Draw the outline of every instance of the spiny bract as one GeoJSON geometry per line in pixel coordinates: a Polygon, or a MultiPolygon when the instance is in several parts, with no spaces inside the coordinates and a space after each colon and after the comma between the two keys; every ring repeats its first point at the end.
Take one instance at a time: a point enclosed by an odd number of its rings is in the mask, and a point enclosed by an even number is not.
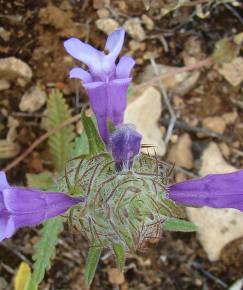
{"type": "Polygon", "coordinates": [[[171,167],[153,157],[145,154],[140,154],[135,160],[132,171],[116,172],[114,162],[108,153],[103,153],[93,157],[83,156],[75,158],[68,162],[62,178],[58,182],[59,190],[69,193],[76,196],[81,196],[86,198],[84,205],[76,206],[70,213],[70,222],[85,235],[92,247],[111,248],[116,244],[122,245],[126,251],[133,251],[143,248],[147,240],[160,238],[163,230],[163,222],[172,217],[180,217],[182,213],[180,209],[171,200],[167,198],[167,186],[171,167]]]}

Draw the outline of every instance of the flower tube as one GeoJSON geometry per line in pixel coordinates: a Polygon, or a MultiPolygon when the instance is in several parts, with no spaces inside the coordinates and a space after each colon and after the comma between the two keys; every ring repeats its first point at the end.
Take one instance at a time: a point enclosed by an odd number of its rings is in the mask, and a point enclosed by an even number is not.
{"type": "Polygon", "coordinates": [[[188,206],[192,206],[199,207],[206,206],[214,208],[234,208],[243,211],[243,169],[235,172],[226,174],[211,174],[201,178],[186,181],[174,184],[169,187],[169,198],[173,200],[176,203],[188,206]]]}
{"type": "Polygon", "coordinates": [[[48,219],[64,213],[71,207],[80,202],[82,202],[82,198],[72,197],[60,192],[46,192],[35,189],[31,189],[11,186],[8,183],[4,172],[0,170],[0,241],[11,237],[19,228],[27,226],[34,226],[39,224],[48,219]]]}

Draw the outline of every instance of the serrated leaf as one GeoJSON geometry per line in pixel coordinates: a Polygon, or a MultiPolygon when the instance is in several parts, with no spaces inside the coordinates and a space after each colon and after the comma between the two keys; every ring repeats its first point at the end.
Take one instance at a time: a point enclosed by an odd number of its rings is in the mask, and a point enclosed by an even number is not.
{"type": "Polygon", "coordinates": [[[27,289],[29,282],[31,278],[31,270],[28,264],[24,262],[22,262],[19,267],[16,274],[14,281],[14,290],[23,290],[27,289]]]}
{"type": "Polygon", "coordinates": [[[93,155],[95,155],[105,151],[105,146],[103,142],[91,117],[87,117],[83,112],[82,116],[82,120],[86,135],[87,135],[89,147],[89,153],[93,155]]]}
{"type": "Polygon", "coordinates": [[[52,173],[48,171],[46,171],[36,174],[26,174],[28,187],[36,188],[44,190],[46,190],[50,189],[53,185],[53,178],[52,173]]]}
{"type": "Polygon", "coordinates": [[[89,287],[93,280],[96,270],[101,254],[102,250],[102,248],[98,247],[91,247],[89,250],[87,260],[86,259],[85,272],[84,274],[86,286],[89,287]]]}
{"type": "Polygon", "coordinates": [[[123,244],[114,243],[113,246],[113,250],[115,254],[117,267],[122,273],[124,268],[125,262],[125,248],[123,244]]]}
{"type": "Polygon", "coordinates": [[[59,216],[48,220],[45,222],[43,227],[40,232],[41,236],[39,240],[36,244],[35,249],[36,251],[33,257],[33,260],[35,260],[34,267],[33,276],[33,280],[38,284],[43,280],[45,272],[45,270],[49,268],[51,259],[53,258],[55,252],[55,248],[58,242],[58,237],[60,233],[63,229],[63,218],[59,216]]]}
{"type": "MultiPolygon", "coordinates": [[[[66,162],[70,157],[73,146],[72,142],[75,136],[74,129],[73,125],[69,125],[55,132],[50,136],[48,142],[54,166],[56,171],[62,171],[66,162]]],[[[50,130],[57,126],[71,117],[70,111],[68,106],[61,92],[57,90],[53,90],[50,94],[48,99],[47,108],[48,108],[47,113],[47,129],[50,130]]]]}
{"type": "Polygon", "coordinates": [[[163,225],[163,228],[168,231],[172,231],[187,232],[193,232],[197,231],[197,229],[196,225],[188,221],[183,220],[174,218],[169,218],[171,219],[166,220],[163,225]]]}

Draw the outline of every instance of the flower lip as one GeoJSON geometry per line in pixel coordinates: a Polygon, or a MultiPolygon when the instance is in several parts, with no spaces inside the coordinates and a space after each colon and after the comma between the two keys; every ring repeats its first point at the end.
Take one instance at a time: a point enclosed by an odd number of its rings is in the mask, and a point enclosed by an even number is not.
{"type": "MultiPolygon", "coordinates": [[[[105,81],[110,77],[115,70],[115,62],[121,50],[123,45],[125,32],[123,28],[119,28],[113,32],[108,36],[107,41],[105,47],[109,52],[107,55],[97,49],[88,44],[83,42],[76,38],[70,38],[64,42],[64,46],[67,52],[73,57],[79,60],[88,66],[90,72],[93,77],[100,80],[105,81]]],[[[76,77],[74,73],[72,73],[73,77],[81,78],[83,80],[84,73],[79,72],[79,73],[76,77]]]]}

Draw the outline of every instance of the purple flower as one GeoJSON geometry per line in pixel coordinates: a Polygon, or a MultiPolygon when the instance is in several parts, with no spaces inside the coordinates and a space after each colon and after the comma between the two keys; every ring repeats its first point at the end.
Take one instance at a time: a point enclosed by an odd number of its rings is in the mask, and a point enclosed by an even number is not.
{"type": "Polygon", "coordinates": [[[82,42],[76,38],[70,38],[64,42],[64,46],[67,52],[73,57],[87,65],[88,71],[85,70],[79,67],[73,68],[70,72],[70,78],[77,78],[81,79],[89,97],[90,103],[97,120],[100,134],[105,143],[108,144],[109,136],[107,125],[107,118],[111,119],[114,125],[122,124],[124,116],[124,112],[126,107],[126,98],[128,87],[131,81],[130,73],[135,63],[133,59],[128,56],[123,56],[116,65],[116,60],[123,46],[125,32],[121,27],[109,35],[104,49],[110,53],[106,54],[96,49],[90,45],[82,42]]]}
{"type": "Polygon", "coordinates": [[[10,238],[15,232],[19,228],[27,226],[34,226],[40,224],[45,220],[61,214],[74,205],[82,201],[82,198],[77,198],[71,197],[59,192],[45,192],[34,189],[30,189],[10,186],[7,181],[5,173],[0,170],[0,241],[6,238],[10,238]]]}
{"type": "Polygon", "coordinates": [[[243,211],[243,170],[235,172],[226,174],[211,174],[201,178],[186,181],[175,184],[169,187],[169,198],[179,204],[190,206],[206,206],[214,208],[234,208],[243,211]]]}
{"type": "Polygon", "coordinates": [[[138,133],[135,129],[135,126],[131,124],[126,124],[118,127],[116,131],[111,135],[110,140],[110,145],[113,158],[115,160],[116,166],[116,170],[120,172],[123,168],[127,169],[131,169],[133,162],[134,157],[139,153],[141,145],[142,135],[138,133]]]}

